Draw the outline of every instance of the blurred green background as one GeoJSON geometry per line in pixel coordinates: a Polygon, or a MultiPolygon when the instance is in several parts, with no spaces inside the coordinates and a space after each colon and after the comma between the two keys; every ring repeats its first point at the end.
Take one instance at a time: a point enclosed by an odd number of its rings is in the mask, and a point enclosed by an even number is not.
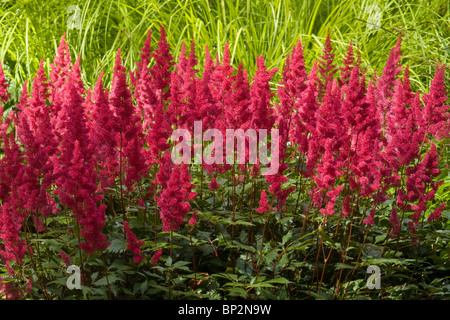
{"type": "Polygon", "coordinates": [[[165,26],[173,56],[177,57],[183,41],[190,42],[193,37],[197,46],[196,52],[201,62],[204,55],[204,48],[207,44],[213,56],[222,54],[225,43],[229,42],[234,67],[241,61],[253,76],[257,55],[264,55],[268,68],[282,68],[287,55],[300,38],[303,42],[307,69],[311,68],[312,62],[321,55],[324,40],[329,28],[338,63],[343,58],[350,40],[358,47],[364,65],[370,75],[375,69],[381,72],[390,50],[394,45],[399,33],[403,35],[403,62],[410,65],[414,89],[427,89],[437,62],[448,64],[450,52],[450,4],[449,0],[419,1],[317,1],[303,0],[215,1],[211,0],[145,1],[134,0],[124,1],[113,0],[53,1],[20,0],[16,1],[2,1],[0,16],[0,59],[4,65],[6,75],[11,84],[12,104],[17,102],[20,89],[26,79],[32,79],[43,57],[47,71],[54,56],[62,35],[66,33],[73,59],[80,53],[83,76],[87,85],[92,86],[102,69],[106,71],[105,82],[109,82],[116,51],[121,47],[124,63],[128,69],[133,69],[148,30],[153,29],[153,44],[159,39],[159,25],[165,26]]]}

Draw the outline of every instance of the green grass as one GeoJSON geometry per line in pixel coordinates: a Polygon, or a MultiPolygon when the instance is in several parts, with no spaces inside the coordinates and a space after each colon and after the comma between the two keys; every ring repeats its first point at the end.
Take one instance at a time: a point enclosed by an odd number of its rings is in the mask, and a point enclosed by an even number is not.
{"type": "Polygon", "coordinates": [[[404,35],[403,50],[403,61],[410,64],[413,84],[418,90],[428,87],[436,62],[448,63],[450,51],[450,20],[448,0],[424,1],[300,1],[287,0],[233,1],[186,0],[168,1],[104,1],[83,0],[79,1],[21,1],[4,1],[0,8],[0,60],[4,63],[7,75],[11,80],[13,101],[18,101],[18,94],[25,79],[32,79],[42,58],[46,58],[46,68],[50,64],[63,33],[67,34],[73,59],[80,53],[82,60],[83,77],[87,84],[92,86],[101,70],[107,71],[112,67],[117,49],[122,48],[124,62],[128,69],[133,69],[149,27],[153,32],[154,44],[159,37],[159,25],[164,24],[174,57],[178,55],[183,41],[196,40],[198,59],[203,60],[205,44],[209,47],[212,54],[220,56],[226,42],[230,43],[232,62],[236,67],[241,61],[252,75],[255,68],[256,57],[263,54],[269,68],[282,68],[286,55],[300,38],[304,44],[307,67],[320,55],[327,30],[331,31],[337,59],[342,59],[350,40],[358,47],[364,63],[369,69],[381,71],[391,48],[400,32],[404,35]],[[72,4],[79,7],[81,28],[70,29],[67,22],[76,13],[67,11],[72,4]],[[377,22],[374,13],[381,12],[381,19],[377,22]]]}

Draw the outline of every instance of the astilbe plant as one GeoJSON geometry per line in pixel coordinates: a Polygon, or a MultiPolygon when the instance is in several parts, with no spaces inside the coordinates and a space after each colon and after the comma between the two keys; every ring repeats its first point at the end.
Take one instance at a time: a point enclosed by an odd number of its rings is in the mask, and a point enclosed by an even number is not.
{"type": "MultiPolygon", "coordinates": [[[[334,297],[345,297],[355,266],[368,261],[365,244],[374,236],[385,236],[383,253],[395,257],[405,241],[418,246],[424,233],[441,226],[447,204],[437,196],[443,183],[439,159],[442,140],[448,139],[449,118],[444,65],[438,65],[428,93],[413,92],[409,67],[401,64],[401,36],[393,48],[381,73],[370,78],[362,66],[360,54],[350,41],[341,67],[337,65],[330,32],[326,38],[322,57],[306,70],[302,42],[298,40],[288,55],[276,91],[272,84],[278,69],[267,70],[263,55],[257,58],[255,75],[249,75],[241,62],[234,66],[229,43],[225,44],[223,54],[212,57],[207,46],[203,67],[198,59],[194,40],[188,50],[184,42],[176,64],[164,30],[161,26],[158,42],[151,42],[155,34],[149,29],[134,71],[126,69],[118,49],[109,90],[102,71],[92,88],[86,88],[82,78],[82,62],[79,55],[73,65],[68,44],[63,35],[47,77],[42,59],[29,93],[27,81],[23,86],[16,112],[12,111],[1,121],[0,132],[2,155],[0,163],[0,259],[15,282],[0,282],[0,290],[11,300],[40,292],[48,299],[59,293],[46,289],[57,283],[44,272],[42,254],[56,253],[52,259],[61,267],[80,262],[84,270],[83,286],[91,285],[85,275],[104,273],[109,297],[120,295],[106,265],[128,249],[134,260],[123,259],[123,264],[146,270],[120,282],[126,283],[147,273],[168,274],[169,298],[174,293],[171,260],[187,256],[182,245],[190,239],[194,277],[197,282],[196,253],[201,256],[200,261],[217,261],[227,269],[221,276],[239,272],[242,279],[253,278],[239,294],[250,297],[267,277],[293,277],[308,270],[312,272],[310,291],[317,284],[318,292],[332,282],[334,297]],[[249,163],[249,147],[245,147],[245,163],[217,163],[173,164],[170,148],[177,142],[169,140],[173,129],[186,129],[192,134],[195,121],[201,122],[203,129],[218,129],[226,140],[226,129],[279,130],[279,140],[269,137],[268,144],[279,144],[279,170],[272,175],[260,176],[260,163],[249,163]],[[295,264],[303,249],[312,251],[313,263],[295,264]],[[53,238],[52,246],[44,248],[38,237],[53,238]],[[336,263],[337,273],[329,277],[331,263],[336,263]],[[316,249],[307,242],[317,236],[316,249]],[[271,247],[278,243],[283,245],[282,251],[271,247]],[[106,269],[98,267],[99,256],[106,269]],[[179,235],[188,229],[189,238],[179,235]],[[170,234],[170,244],[164,242],[170,234]]],[[[0,100],[3,106],[9,100],[8,85],[0,64],[0,100]]],[[[284,282],[290,294],[302,294],[290,283],[284,282]]],[[[139,290],[144,293],[147,280],[143,280],[139,290]]],[[[193,149],[206,147],[194,143],[193,149]]]]}

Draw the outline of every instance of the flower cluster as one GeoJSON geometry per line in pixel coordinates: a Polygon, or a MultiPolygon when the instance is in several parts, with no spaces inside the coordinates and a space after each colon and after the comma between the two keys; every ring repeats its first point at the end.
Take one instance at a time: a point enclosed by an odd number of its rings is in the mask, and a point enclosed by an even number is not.
{"type": "MultiPolygon", "coordinates": [[[[118,209],[108,202],[111,190],[119,190],[125,237],[136,264],[144,260],[143,243],[131,230],[127,215],[128,200],[136,198],[141,213],[146,204],[153,201],[156,218],[161,218],[163,231],[175,232],[191,217],[188,223],[192,228],[200,218],[194,204],[198,191],[213,193],[215,198],[230,187],[222,184],[221,173],[231,177],[233,193],[249,176],[259,183],[252,183],[251,211],[261,214],[284,210],[302,191],[309,195],[308,213],[314,211],[326,219],[336,214],[344,218],[361,213],[357,202],[364,198],[368,204],[361,220],[368,228],[377,224],[379,208],[389,197],[394,198],[389,219],[393,235],[401,234],[404,215],[411,233],[416,233],[422,220],[431,223],[440,219],[447,203],[437,203],[435,196],[439,187],[439,140],[449,138],[450,119],[443,65],[438,65],[428,93],[413,92],[409,67],[401,64],[401,36],[391,51],[384,69],[369,80],[360,58],[351,42],[339,68],[330,34],[326,38],[322,57],[307,70],[304,60],[302,42],[298,41],[287,58],[276,91],[271,86],[278,68],[268,69],[262,56],[257,58],[255,75],[251,77],[241,63],[235,69],[227,43],[221,59],[212,57],[206,46],[204,66],[199,65],[194,40],[189,47],[184,42],[177,62],[172,57],[164,28],[160,27],[158,44],[152,44],[153,33],[149,31],[134,70],[128,72],[121,59],[121,49],[117,51],[110,89],[105,86],[103,71],[92,88],[87,88],[82,80],[80,55],[73,64],[68,44],[63,36],[48,75],[42,59],[29,93],[29,84],[25,81],[16,111],[10,112],[0,123],[1,156],[0,163],[0,254],[2,262],[22,264],[27,253],[32,251],[28,232],[45,233],[48,218],[69,211],[79,230],[79,246],[88,255],[104,251],[110,244],[105,233],[108,211],[118,209]],[[268,142],[278,144],[280,166],[275,174],[258,180],[259,164],[224,165],[201,163],[201,186],[197,189],[188,164],[173,164],[170,152],[172,130],[178,128],[192,130],[195,121],[201,121],[203,129],[218,128],[226,138],[226,129],[279,129],[279,139],[268,142]],[[203,181],[210,181],[204,189],[203,181]],[[204,178],[204,169],[210,177],[204,178]]],[[[0,112],[9,98],[8,85],[0,64],[0,112]]],[[[163,251],[157,250],[151,260],[155,266],[163,251]]],[[[71,263],[68,255],[61,250],[60,257],[65,264],[71,263]]],[[[2,283],[2,290],[14,291],[8,283],[2,283]]],[[[250,153],[247,147],[245,154],[247,161],[250,153]]]]}

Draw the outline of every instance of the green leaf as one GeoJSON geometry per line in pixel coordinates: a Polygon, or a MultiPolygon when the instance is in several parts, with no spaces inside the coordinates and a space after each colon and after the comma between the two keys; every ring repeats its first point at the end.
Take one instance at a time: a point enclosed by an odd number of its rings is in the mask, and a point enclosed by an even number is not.
{"type": "Polygon", "coordinates": [[[282,237],[282,244],[284,247],[287,242],[288,241],[290,240],[293,234],[292,230],[290,230],[287,234],[282,237]]]}
{"type": "Polygon", "coordinates": [[[293,283],[293,282],[283,277],[280,277],[266,281],[266,283],[271,283],[284,284],[288,284],[293,283]]]}
{"type": "Polygon", "coordinates": [[[141,284],[140,289],[141,293],[144,294],[148,287],[148,283],[147,280],[145,281],[141,284]]]}
{"type": "Polygon", "coordinates": [[[105,286],[109,284],[115,283],[116,281],[120,280],[120,278],[114,275],[108,275],[106,278],[106,276],[93,283],[96,286],[105,286]]]}
{"type": "Polygon", "coordinates": [[[342,263],[336,263],[335,266],[335,270],[346,269],[354,269],[354,266],[348,264],[342,263]]]}
{"type": "Polygon", "coordinates": [[[127,243],[125,239],[113,239],[111,242],[110,246],[106,249],[106,251],[114,253],[117,253],[122,252],[126,250],[127,243]]]}

